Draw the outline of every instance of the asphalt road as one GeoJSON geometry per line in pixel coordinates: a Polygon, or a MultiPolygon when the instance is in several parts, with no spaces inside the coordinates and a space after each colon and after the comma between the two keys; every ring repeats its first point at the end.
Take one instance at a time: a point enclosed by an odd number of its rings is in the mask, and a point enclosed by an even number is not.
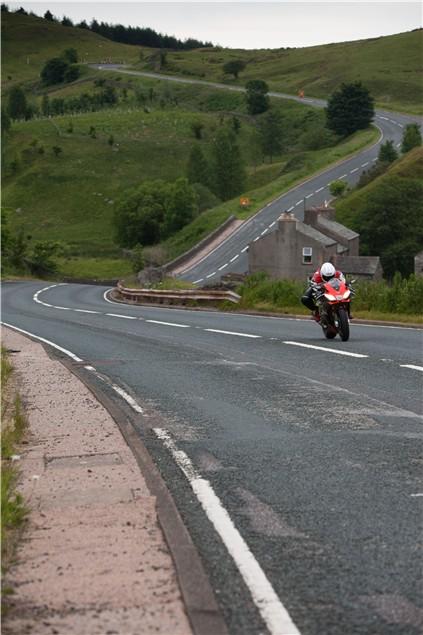
{"type": "Polygon", "coordinates": [[[102,287],[23,282],[2,285],[2,321],[48,340],[80,357],[76,362],[90,381],[100,383],[123,408],[128,407],[112,387],[123,389],[144,410],[133,421],[165,479],[204,562],[231,635],[283,634],[324,635],[352,634],[381,635],[416,635],[423,630],[421,537],[423,494],[422,475],[422,330],[352,325],[350,342],[324,340],[318,326],[308,321],[111,304],[105,300],[102,287]],[[206,481],[252,556],[243,569],[232,552],[225,524],[218,534],[212,517],[214,501],[209,514],[198,500],[206,481]],[[249,566],[256,563],[264,575],[266,602],[272,590],[276,598],[267,613],[254,594],[255,579],[249,580],[249,566]],[[296,628],[276,628],[270,611],[284,606],[296,628]]]}
{"type": "MultiPolygon", "coordinates": [[[[329,185],[332,181],[342,179],[352,186],[356,183],[364,170],[369,170],[377,159],[380,144],[388,140],[393,140],[395,147],[400,147],[405,124],[416,122],[421,125],[421,118],[413,116],[376,109],[374,123],[380,130],[381,134],[377,143],[354,156],[314,176],[283,194],[260,211],[252,218],[241,226],[210,254],[181,274],[182,278],[202,285],[215,281],[228,272],[241,273],[248,271],[247,247],[249,243],[272,230],[280,214],[286,210],[294,213],[299,220],[303,220],[304,204],[308,207],[319,205],[330,199],[329,185]]],[[[220,89],[245,92],[245,88],[224,84],[137,71],[125,70],[120,65],[91,65],[97,69],[106,71],[117,70],[121,73],[181,83],[208,85],[220,89]]],[[[302,99],[288,94],[273,91],[268,93],[273,97],[294,100],[300,103],[321,108],[326,105],[326,101],[315,98],[302,99]]]]}

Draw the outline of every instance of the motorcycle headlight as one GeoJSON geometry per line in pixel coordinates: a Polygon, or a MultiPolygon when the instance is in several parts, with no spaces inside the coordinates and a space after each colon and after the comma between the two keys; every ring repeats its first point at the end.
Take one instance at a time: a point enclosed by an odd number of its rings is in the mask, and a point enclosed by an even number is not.
{"type": "Polygon", "coordinates": [[[325,298],[330,301],[335,301],[335,299],[336,299],[334,295],[327,293],[325,293],[325,298]]]}
{"type": "Polygon", "coordinates": [[[346,299],[350,296],[351,292],[352,291],[348,290],[343,294],[343,298],[346,299]]]}

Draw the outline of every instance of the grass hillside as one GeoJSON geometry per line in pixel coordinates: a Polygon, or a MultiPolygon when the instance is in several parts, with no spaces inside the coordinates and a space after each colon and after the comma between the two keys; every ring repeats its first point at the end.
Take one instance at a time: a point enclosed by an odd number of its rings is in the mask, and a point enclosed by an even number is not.
{"type": "MultiPolygon", "coordinates": [[[[259,78],[265,80],[273,90],[296,94],[301,89],[308,95],[325,98],[344,82],[360,80],[367,86],[379,105],[387,108],[404,110],[414,113],[422,113],[423,91],[422,78],[423,62],[423,29],[415,31],[365,40],[309,47],[265,50],[205,49],[190,51],[168,52],[165,72],[198,77],[208,80],[229,82],[244,85],[247,80],[259,78]],[[223,66],[227,61],[242,59],[247,65],[236,83],[230,76],[223,75],[223,66]]],[[[147,60],[137,66],[152,69],[147,60]]]]}
{"type": "Polygon", "coordinates": [[[65,27],[60,24],[29,15],[2,12],[2,82],[3,88],[7,88],[16,83],[38,80],[41,69],[47,60],[58,55],[67,48],[76,48],[81,63],[107,61],[131,63],[137,62],[141,48],[113,42],[89,31],[84,29],[65,27]]]}

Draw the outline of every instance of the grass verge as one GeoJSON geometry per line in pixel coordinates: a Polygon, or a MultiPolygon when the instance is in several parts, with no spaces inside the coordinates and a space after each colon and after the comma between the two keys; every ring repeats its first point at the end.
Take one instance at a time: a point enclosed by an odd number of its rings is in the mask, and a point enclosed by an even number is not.
{"type": "Polygon", "coordinates": [[[11,591],[5,584],[4,575],[13,560],[19,534],[24,524],[27,514],[27,510],[22,497],[16,490],[16,486],[19,473],[14,459],[17,455],[17,449],[24,436],[27,426],[27,422],[24,414],[20,397],[12,383],[13,369],[6,350],[2,346],[1,353],[1,377],[2,385],[1,408],[1,521],[2,591],[2,604],[11,591]]]}

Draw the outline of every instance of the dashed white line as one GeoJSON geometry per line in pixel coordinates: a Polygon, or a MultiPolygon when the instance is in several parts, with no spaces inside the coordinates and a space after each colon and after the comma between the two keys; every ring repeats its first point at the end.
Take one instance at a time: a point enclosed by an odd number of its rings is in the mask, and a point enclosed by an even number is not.
{"type": "Polygon", "coordinates": [[[107,316],[119,318],[134,320],[136,320],[139,318],[132,316],[128,316],[120,314],[118,314],[106,313],[105,315],[107,316]]]}
{"type": "Polygon", "coordinates": [[[313,193],[306,195],[305,199],[306,198],[307,199],[313,196],[313,193]]]}
{"type": "Polygon", "coordinates": [[[362,164],[361,163],[361,167],[366,167],[369,163],[370,162],[366,162],[362,164]]]}
{"type": "Polygon", "coordinates": [[[315,189],[315,193],[318,193],[322,191],[323,189],[324,191],[324,186],[321,187],[316,190],[315,189]]]}
{"type": "Polygon", "coordinates": [[[398,144],[397,142],[396,147],[400,147],[401,146],[401,142],[399,143],[398,144]]]}
{"type": "Polygon", "coordinates": [[[347,174],[344,174],[340,176],[339,179],[346,178],[347,178],[347,174]]]}
{"type": "Polygon", "coordinates": [[[146,322],[155,324],[169,326],[183,328],[190,328],[190,325],[175,323],[173,323],[161,321],[150,319],[145,319],[146,322]]]}
{"type": "Polygon", "coordinates": [[[213,272],[205,277],[207,278],[207,279],[212,277],[218,272],[214,271],[216,272],[213,272]]]}
{"type": "Polygon", "coordinates": [[[347,351],[344,351],[336,349],[332,349],[324,347],[292,341],[285,341],[282,343],[286,344],[301,347],[332,353],[342,355],[359,358],[367,358],[369,355],[360,354],[347,351]]]}
{"type": "Polygon", "coordinates": [[[295,207],[296,206],[300,205],[303,201],[303,199],[300,200],[295,203],[295,207]]]}
{"type": "Polygon", "coordinates": [[[356,168],[352,170],[351,169],[350,174],[357,172],[359,169],[360,168],[356,168]]]}
{"type": "Polygon", "coordinates": [[[268,228],[265,228],[261,233],[260,235],[262,236],[268,232],[268,228]]]}
{"type": "Polygon", "coordinates": [[[101,314],[99,313],[101,312],[92,310],[78,309],[73,309],[73,311],[82,313],[93,314],[101,314]]]}
{"type": "Polygon", "coordinates": [[[403,124],[399,123],[396,124],[401,128],[404,128],[403,124]]]}
{"type": "Polygon", "coordinates": [[[202,278],[200,279],[199,279],[193,282],[193,284],[197,284],[203,281],[204,279],[202,278]]]}
{"type": "Polygon", "coordinates": [[[269,226],[269,228],[273,227],[276,223],[276,221],[273,221],[269,226]]]}
{"type": "Polygon", "coordinates": [[[243,253],[247,251],[249,246],[247,244],[241,251],[241,253],[243,253]]]}
{"type": "Polygon", "coordinates": [[[407,368],[415,370],[422,371],[423,373],[423,367],[415,365],[409,364],[403,364],[405,365],[400,365],[400,367],[405,368],[407,368]]]}
{"type": "Polygon", "coordinates": [[[293,210],[294,208],[294,206],[291,206],[290,209],[289,207],[287,211],[289,212],[293,210]]]}
{"type": "Polygon", "coordinates": [[[156,435],[170,452],[176,463],[187,479],[204,510],[237,566],[266,625],[270,635],[299,635],[299,632],[256,559],[234,524],[227,511],[213,489],[209,482],[200,475],[185,452],[179,449],[167,431],[161,428],[153,428],[156,435]]]}
{"type": "Polygon", "coordinates": [[[229,262],[231,263],[238,259],[239,258],[239,254],[235,255],[232,259],[231,258],[229,262]]]}
{"type": "Polygon", "coordinates": [[[223,334],[232,335],[250,338],[259,339],[263,336],[258,335],[242,333],[223,330],[215,329],[207,328],[209,329],[204,329],[205,331],[210,332],[223,334]]]}
{"type": "Polygon", "coordinates": [[[253,242],[255,242],[259,240],[260,238],[260,236],[256,236],[258,237],[254,238],[253,242]]]}
{"type": "Polygon", "coordinates": [[[226,263],[220,267],[219,268],[218,270],[220,271],[227,267],[228,265],[228,263],[226,263]]]}

